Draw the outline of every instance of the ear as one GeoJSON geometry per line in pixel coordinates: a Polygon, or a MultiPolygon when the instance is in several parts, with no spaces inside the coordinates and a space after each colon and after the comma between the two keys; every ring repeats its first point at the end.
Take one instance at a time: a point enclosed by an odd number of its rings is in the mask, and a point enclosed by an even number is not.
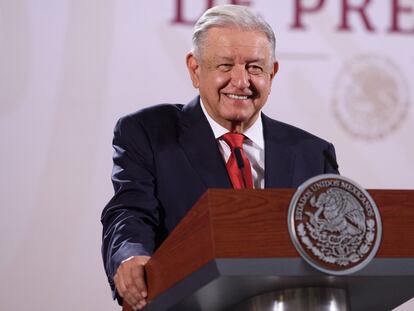
{"type": "Polygon", "coordinates": [[[187,54],[186,59],[187,68],[189,72],[192,82],[193,86],[196,88],[200,87],[199,86],[199,73],[200,67],[198,62],[195,56],[191,52],[187,54]]]}
{"type": "Polygon", "coordinates": [[[270,74],[270,82],[269,95],[271,91],[271,88],[272,82],[278,71],[279,67],[279,65],[277,61],[276,60],[273,64],[272,72],[270,74]]]}
{"type": "Polygon", "coordinates": [[[276,60],[273,64],[273,69],[271,75],[271,80],[273,80],[273,79],[276,75],[278,71],[279,67],[279,65],[277,61],[276,60]]]}

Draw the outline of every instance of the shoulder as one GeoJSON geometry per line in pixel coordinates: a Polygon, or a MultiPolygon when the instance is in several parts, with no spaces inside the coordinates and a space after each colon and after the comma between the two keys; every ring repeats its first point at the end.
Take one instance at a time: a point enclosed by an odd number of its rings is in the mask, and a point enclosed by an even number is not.
{"type": "Polygon", "coordinates": [[[276,140],[281,143],[288,145],[308,144],[325,146],[331,144],[323,139],[311,133],[300,128],[294,126],[271,118],[263,114],[262,117],[263,121],[264,135],[266,138],[276,140]]]}
{"type": "Polygon", "coordinates": [[[112,143],[116,151],[120,154],[128,150],[131,155],[135,155],[137,161],[142,161],[142,159],[150,159],[153,155],[153,151],[157,149],[162,142],[175,140],[177,136],[178,121],[180,113],[184,105],[176,104],[161,104],[139,110],[121,117],[115,125],[113,139],[112,143]]]}
{"type": "Polygon", "coordinates": [[[177,124],[184,106],[185,105],[179,104],[159,104],[153,106],[147,107],[121,117],[117,122],[115,127],[115,131],[123,131],[127,132],[132,131],[139,129],[142,130],[161,129],[166,129],[177,124]]]}
{"type": "Polygon", "coordinates": [[[160,104],[148,107],[147,107],[126,115],[120,118],[120,122],[137,122],[145,124],[147,123],[154,124],[163,124],[166,120],[171,121],[178,118],[183,109],[184,105],[180,104],[160,104]]]}
{"type": "Polygon", "coordinates": [[[338,173],[338,165],[336,161],[336,154],[333,144],[317,136],[297,127],[275,120],[263,115],[263,124],[265,141],[275,150],[279,148],[285,148],[295,155],[297,159],[302,159],[302,162],[298,161],[298,163],[306,163],[306,167],[317,167],[318,162],[319,164],[318,170],[310,174],[314,176],[317,172],[322,173],[338,173]]]}
{"type": "Polygon", "coordinates": [[[197,96],[185,105],[181,104],[160,104],[141,109],[137,111],[120,118],[118,121],[116,128],[121,127],[126,127],[135,129],[140,128],[150,133],[170,135],[174,134],[181,125],[192,124],[198,121],[203,114],[199,102],[199,97],[197,96]]]}

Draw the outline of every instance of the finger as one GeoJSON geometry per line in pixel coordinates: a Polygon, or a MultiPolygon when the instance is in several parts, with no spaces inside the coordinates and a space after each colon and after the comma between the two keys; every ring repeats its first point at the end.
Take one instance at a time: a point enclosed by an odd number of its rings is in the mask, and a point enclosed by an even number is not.
{"type": "Polygon", "coordinates": [[[146,303],[146,301],[144,300],[142,300],[136,305],[136,309],[140,310],[145,307],[146,303]]]}
{"type": "Polygon", "coordinates": [[[145,281],[145,274],[144,267],[141,265],[134,267],[131,274],[134,282],[135,287],[139,292],[139,293],[142,298],[146,298],[147,296],[147,289],[145,281]]]}
{"type": "Polygon", "coordinates": [[[118,268],[114,279],[118,292],[125,300],[127,302],[135,309],[140,309],[144,307],[147,303],[145,299],[147,296],[147,290],[145,282],[145,274],[143,265],[149,260],[149,257],[142,256],[138,257],[129,258],[123,262],[121,264],[118,268]]]}
{"type": "Polygon", "coordinates": [[[126,287],[123,281],[122,281],[119,273],[117,273],[114,277],[114,281],[116,289],[118,293],[123,298],[126,291],[126,287]]]}
{"type": "Polygon", "coordinates": [[[131,268],[129,276],[127,276],[132,278],[128,278],[128,282],[132,281],[131,287],[127,287],[129,293],[134,295],[134,298],[138,300],[138,304],[134,304],[134,308],[141,310],[147,303],[145,299],[147,295],[147,291],[145,283],[144,275],[145,275],[143,266],[141,265],[135,265],[131,268]]]}
{"type": "Polygon", "coordinates": [[[124,298],[123,298],[125,302],[126,302],[134,309],[132,310],[136,310],[138,309],[140,305],[139,301],[134,298],[134,297],[129,294],[126,294],[124,298]]]}
{"type": "Polygon", "coordinates": [[[139,304],[140,303],[131,296],[130,295],[126,295],[125,298],[123,298],[126,303],[131,306],[134,310],[138,309],[139,304]]]}
{"type": "Polygon", "coordinates": [[[119,295],[130,305],[133,306],[139,305],[138,304],[140,300],[141,299],[137,299],[128,289],[122,277],[123,276],[116,276],[118,277],[114,278],[116,287],[119,295]]]}
{"type": "Polygon", "coordinates": [[[133,310],[140,310],[146,306],[147,302],[144,300],[142,300],[140,301],[135,304],[130,304],[130,306],[131,306],[133,310]]]}
{"type": "Polygon", "coordinates": [[[126,299],[131,302],[132,305],[135,305],[145,298],[141,294],[140,290],[137,288],[133,278],[132,273],[127,273],[129,274],[124,275],[123,280],[125,290],[124,295],[125,293],[125,299],[126,299]]]}

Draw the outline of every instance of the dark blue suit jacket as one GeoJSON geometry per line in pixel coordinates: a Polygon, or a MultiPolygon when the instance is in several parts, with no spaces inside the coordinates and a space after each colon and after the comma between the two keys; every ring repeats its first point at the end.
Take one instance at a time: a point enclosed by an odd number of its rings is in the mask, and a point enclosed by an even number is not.
{"type": "MultiPolygon", "coordinates": [[[[227,173],[223,158],[219,151],[213,132],[202,111],[198,97],[186,105],[159,105],[144,109],[120,119],[115,128],[113,143],[115,151],[113,159],[114,165],[112,178],[115,194],[105,208],[102,215],[103,233],[103,243],[102,250],[105,267],[110,283],[113,289],[113,277],[121,261],[133,255],[151,255],[199,198],[209,188],[231,188],[231,183],[227,173]]],[[[295,127],[276,121],[262,114],[265,148],[265,188],[295,188],[309,178],[322,173],[337,173],[334,148],[332,144],[295,127]]]]}

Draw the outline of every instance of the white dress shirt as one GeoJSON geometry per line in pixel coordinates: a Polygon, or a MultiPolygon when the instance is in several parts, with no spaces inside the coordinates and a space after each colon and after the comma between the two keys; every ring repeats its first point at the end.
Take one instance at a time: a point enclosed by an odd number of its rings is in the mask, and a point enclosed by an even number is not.
{"type": "MultiPolygon", "coordinates": [[[[255,189],[264,189],[264,165],[265,161],[263,129],[262,118],[259,116],[252,126],[243,133],[245,137],[243,144],[243,149],[250,162],[252,171],[253,183],[255,189]]],[[[207,112],[200,97],[201,108],[209,123],[213,131],[215,137],[218,142],[219,149],[226,163],[227,163],[231,153],[231,149],[221,137],[223,135],[229,132],[229,131],[216,122],[207,112]]]]}

